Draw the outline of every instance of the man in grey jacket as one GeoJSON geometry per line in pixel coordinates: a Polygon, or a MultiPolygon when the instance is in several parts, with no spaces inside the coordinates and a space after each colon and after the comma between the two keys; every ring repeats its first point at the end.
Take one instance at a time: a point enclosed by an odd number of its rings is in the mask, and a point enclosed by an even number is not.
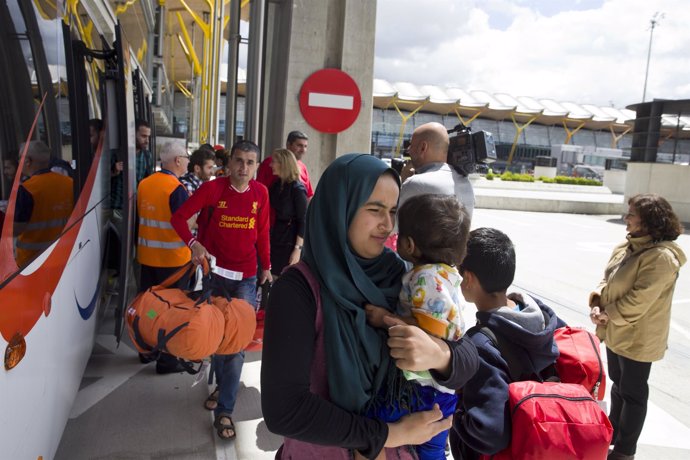
{"type": "Polygon", "coordinates": [[[460,203],[463,204],[471,219],[475,202],[472,185],[467,177],[459,173],[446,163],[449,143],[449,138],[446,127],[439,123],[433,122],[419,126],[413,133],[407,153],[410,155],[414,173],[407,168],[403,169],[402,178],[403,182],[400,194],[399,206],[413,196],[432,193],[436,194],[455,195],[460,203]]]}

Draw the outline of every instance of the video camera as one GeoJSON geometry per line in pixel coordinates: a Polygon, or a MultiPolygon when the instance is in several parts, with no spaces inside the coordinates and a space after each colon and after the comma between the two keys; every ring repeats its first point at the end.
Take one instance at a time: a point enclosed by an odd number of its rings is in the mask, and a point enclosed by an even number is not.
{"type": "MultiPolygon", "coordinates": [[[[391,167],[399,174],[401,174],[404,167],[407,161],[402,158],[391,158],[391,167]]],[[[404,140],[402,147],[402,151],[405,155],[410,144],[410,140],[404,140]]]]}
{"type": "Polygon", "coordinates": [[[392,158],[391,161],[391,168],[395,170],[398,174],[401,174],[406,162],[404,159],[396,158],[392,158]]]}
{"type": "Polygon", "coordinates": [[[486,131],[479,131],[472,133],[470,128],[461,123],[448,131],[449,137],[449,146],[448,150],[447,163],[460,174],[464,176],[476,171],[477,163],[489,164],[497,159],[495,145],[493,137],[491,133],[486,131]]]}

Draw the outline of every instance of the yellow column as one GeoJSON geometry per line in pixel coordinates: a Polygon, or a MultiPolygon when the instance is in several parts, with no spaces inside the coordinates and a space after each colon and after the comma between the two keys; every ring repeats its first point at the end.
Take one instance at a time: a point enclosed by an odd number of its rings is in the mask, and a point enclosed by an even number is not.
{"type": "Polygon", "coordinates": [[[569,144],[571,140],[573,135],[577,132],[585,125],[585,121],[581,121],[577,127],[573,130],[572,131],[568,128],[567,123],[567,119],[562,119],[562,123],[567,135],[566,136],[565,144],[569,144]]]}
{"type": "Polygon", "coordinates": [[[401,155],[400,152],[402,145],[405,126],[408,120],[418,112],[428,101],[428,98],[418,104],[418,106],[411,112],[407,115],[404,114],[398,106],[396,100],[392,103],[394,107],[398,113],[401,117],[401,125],[398,139],[396,143],[396,148],[393,157],[402,157],[402,153],[401,155]]]}
{"type": "Polygon", "coordinates": [[[624,136],[626,134],[632,130],[632,127],[627,127],[627,129],[623,132],[621,134],[617,135],[614,130],[613,124],[612,123],[609,127],[612,137],[611,148],[617,148],[619,142],[624,136]]]}
{"type": "Polygon", "coordinates": [[[515,113],[511,113],[511,118],[516,129],[516,131],[507,162],[509,166],[512,162],[513,157],[516,150],[520,135],[525,128],[530,125],[533,121],[537,119],[538,115],[533,115],[527,122],[522,125],[519,124],[515,117],[515,113]]]}
{"type": "MultiPolygon", "coordinates": [[[[86,25],[83,24],[78,9],[79,0],[68,0],[66,5],[65,12],[63,19],[67,21],[71,24],[70,18],[74,19],[74,22],[77,27],[80,36],[87,48],[94,49],[92,37],[93,23],[89,20],[86,25]]],[[[87,77],[93,87],[98,88],[100,83],[96,76],[99,70],[97,60],[93,59],[90,64],[92,71],[93,72],[87,73],[87,77]]],[[[97,95],[92,95],[92,98],[96,99],[97,95]]]]}
{"type": "MultiPolygon", "coordinates": [[[[197,76],[201,75],[201,65],[186,27],[181,15],[178,11],[176,14],[182,35],[178,35],[178,39],[182,48],[182,49],[186,56],[188,61],[192,67],[193,73],[197,76]]],[[[174,67],[171,62],[171,66],[174,67]]]]}
{"type": "Polygon", "coordinates": [[[454,111],[457,117],[462,123],[463,125],[467,126],[479,116],[483,111],[482,109],[473,109],[471,110],[476,110],[476,113],[471,117],[467,120],[466,121],[460,113],[459,114],[459,109],[456,107],[454,111]]]}
{"type": "MultiPolygon", "coordinates": [[[[202,48],[202,59],[200,64],[201,70],[201,86],[199,112],[199,142],[204,143],[208,142],[210,117],[209,116],[210,96],[209,92],[211,87],[210,80],[213,76],[210,61],[211,35],[212,31],[214,12],[214,5],[208,0],[206,0],[210,13],[210,24],[203,21],[187,4],[184,0],[179,0],[198,26],[202,32],[203,37],[202,48]]],[[[188,42],[187,45],[191,55],[193,49],[188,42]]]]}

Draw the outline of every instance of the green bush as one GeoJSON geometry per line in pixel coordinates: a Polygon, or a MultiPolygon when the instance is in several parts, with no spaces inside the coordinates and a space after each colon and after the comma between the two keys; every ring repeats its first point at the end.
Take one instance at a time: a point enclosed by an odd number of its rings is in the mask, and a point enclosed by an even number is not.
{"type": "Polygon", "coordinates": [[[533,176],[528,174],[522,174],[514,173],[507,171],[509,172],[505,172],[500,176],[501,180],[505,181],[528,182],[534,182],[535,180],[533,176]]]}
{"type": "Polygon", "coordinates": [[[580,177],[557,176],[554,178],[549,178],[542,176],[537,179],[544,183],[553,183],[575,185],[580,185],[599,186],[604,185],[599,180],[591,179],[580,177]]]}

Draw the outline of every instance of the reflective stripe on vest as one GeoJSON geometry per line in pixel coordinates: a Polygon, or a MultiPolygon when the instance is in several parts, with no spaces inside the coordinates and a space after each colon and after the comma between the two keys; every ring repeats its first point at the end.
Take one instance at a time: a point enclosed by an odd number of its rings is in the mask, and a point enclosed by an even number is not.
{"type": "Polygon", "coordinates": [[[23,266],[34,257],[47,248],[59,237],[68,221],[73,208],[74,200],[73,180],[66,176],[52,172],[34,174],[21,185],[31,196],[33,205],[30,218],[23,226],[22,231],[18,236],[16,242],[16,258],[18,266],[23,266]]]}
{"type": "Polygon", "coordinates": [[[25,227],[25,231],[39,230],[50,229],[62,229],[66,224],[69,219],[65,218],[63,219],[56,219],[44,221],[40,221],[32,222],[28,223],[25,227]]]}
{"type": "Polygon", "coordinates": [[[166,242],[151,240],[140,237],[139,236],[138,241],[139,245],[151,248],[174,249],[187,246],[182,241],[176,242],[166,242]]]}
{"type": "Polygon", "coordinates": [[[170,222],[163,221],[151,219],[143,218],[139,217],[139,225],[157,228],[162,229],[173,229],[173,228],[170,222]]]}

